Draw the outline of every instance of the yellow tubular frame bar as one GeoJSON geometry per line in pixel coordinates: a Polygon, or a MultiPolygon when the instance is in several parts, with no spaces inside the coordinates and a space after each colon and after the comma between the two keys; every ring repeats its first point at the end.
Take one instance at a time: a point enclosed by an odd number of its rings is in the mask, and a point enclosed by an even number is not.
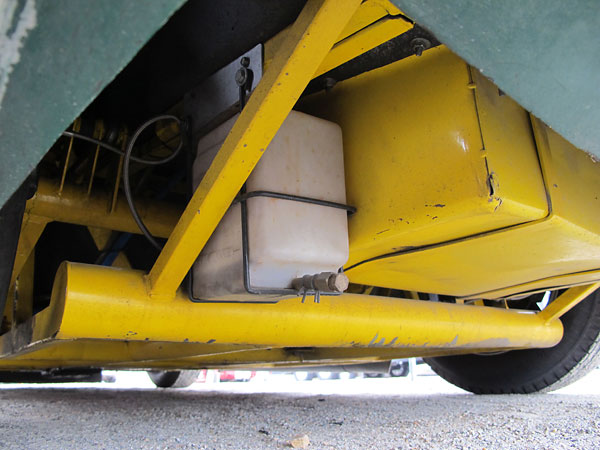
{"type": "MultiPolygon", "coordinates": [[[[113,196],[109,193],[93,193],[89,195],[85,189],[65,184],[60,195],[58,193],[58,185],[47,179],[41,178],[38,182],[38,187],[34,196],[27,201],[24,219],[27,223],[31,218],[35,221],[56,221],[132,233],[141,234],[139,227],[134,221],[123,195],[117,197],[113,210],[108,212],[113,196]]],[[[153,235],[164,238],[169,237],[181,213],[181,208],[164,201],[135,201],[141,216],[153,235]]]]}
{"type": "Polygon", "coordinates": [[[308,302],[302,303],[300,298],[282,300],[276,304],[192,303],[182,291],[165,301],[149,302],[143,272],[74,263],[63,263],[57,273],[50,306],[0,339],[0,350],[5,357],[33,350],[55,342],[70,342],[77,339],[200,344],[247,346],[270,348],[296,348],[317,347],[398,349],[445,350],[449,353],[458,349],[490,350],[544,347],[551,347],[561,340],[563,329],[560,320],[547,321],[533,312],[415,300],[346,294],[336,297],[323,297],[320,303],[308,302]]]}
{"type": "Polygon", "coordinates": [[[547,323],[554,321],[570,310],[600,287],[600,282],[588,285],[580,286],[569,288],[552,302],[542,311],[538,315],[547,323]]]}
{"type": "Polygon", "coordinates": [[[292,27],[221,148],[208,171],[204,177],[148,276],[150,294],[155,297],[172,297],[200,252],[276,133],[353,14],[360,4],[361,0],[309,0],[292,27]]]}
{"type": "Polygon", "coordinates": [[[341,41],[335,44],[328,55],[313,76],[315,78],[372,49],[392,39],[409,30],[413,25],[402,17],[385,17],[365,29],[361,30],[341,41]]]}

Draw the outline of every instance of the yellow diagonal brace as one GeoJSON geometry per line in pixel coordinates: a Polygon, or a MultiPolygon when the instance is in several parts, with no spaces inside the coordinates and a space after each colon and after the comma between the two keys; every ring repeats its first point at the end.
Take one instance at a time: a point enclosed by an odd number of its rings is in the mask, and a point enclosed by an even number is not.
{"type": "Polygon", "coordinates": [[[268,68],[200,184],[148,276],[150,292],[154,296],[173,296],[191,266],[276,133],[328,52],[360,3],[360,0],[309,0],[294,24],[271,64],[268,68]]]}
{"type": "Polygon", "coordinates": [[[542,311],[538,315],[547,323],[557,319],[566,313],[590,295],[600,287],[600,283],[595,283],[593,284],[568,288],[564,293],[559,296],[542,311]]]}
{"type": "Polygon", "coordinates": [[[315,78],[372,49],[400,35],[412,28],[413,24],[407,21],[402,17],[386,17],[366,28],[361,30],[339,42],[332,48],[330,52],[314,74],[315,78]]]}

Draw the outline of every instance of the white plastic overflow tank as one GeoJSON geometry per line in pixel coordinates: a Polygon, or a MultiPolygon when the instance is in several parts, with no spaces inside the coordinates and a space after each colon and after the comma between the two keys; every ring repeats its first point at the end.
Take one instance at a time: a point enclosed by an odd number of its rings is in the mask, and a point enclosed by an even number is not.
{"type": "MultiPolygon", "coordinates": [[[[229,209],[200,254],[192,269],[192,296],[198,300],[256,301],[258,296],[247,291],[258,292],[292,288],[292,281],[305,275],[336,271],[346,263],[349,254],[347,210],[284,198],[274,198],[265,192],[346,204],[342,136],[340,127],[334,123],[292,110],[286,119],[247,181],[245,187],[247,254],[247,280],[244,284],[244,257],[242,226],[242,205],[239,199],[229,209]]],[[[199,184],[236,120],[236,116],[200,139],[193,170],[195,188],[199,184]]],[[[269,293],[262,297],[278,297],[269,293]]]]}

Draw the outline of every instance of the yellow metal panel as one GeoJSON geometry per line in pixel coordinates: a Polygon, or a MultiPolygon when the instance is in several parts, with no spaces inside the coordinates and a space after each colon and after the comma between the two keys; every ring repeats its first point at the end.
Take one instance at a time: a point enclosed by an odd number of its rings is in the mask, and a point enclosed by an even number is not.
{"type": "Polygon", "coordinates": [[[514,223],[544,218],[549,212],[547,196],[533,134],[529,115],[521,106],[505,95],[476,69],[469,68],[474,85],[477,113],[483,141],[482,156],[485,160],[487,168],[491,204],[505,215],[514,217],[514,223]]]}
{"type": "Polygon", "coordinates": [[[301,110],[339,123],[343,130],[348,202],[359,209],[349,220],[350,258],[346,271],[352,282],[392,288],[476,298],[516,294],[526,289],[557,288],[560,282],[577,284],[596,281],[600,263],[600,165],[528,114],[477,71],[470,68],[445,47],[428,50],[421,58],[412,57],[339,83],[329,92],[311,96],[303,100],[301,110]]]}
{"type": "MultiPolygon", "coordinates": [[[[13,270],[10,284],[12,285],[15,281],[25,263],[28,259],[36,244],[50,219],[29,214],[28,208],[26,207],[21,226],[15,259],[13,266],[13,270]]],[[[58,192],[56,194],[58,197],[58,192]]]]}
{"type": "Polygon", "coordinates": [[[552,210],[548,217],[534,222],[413,251],[361,265],[349,272],[350,280],[384,286],[469,297],[497,298],[501,295],[508,296],[521,292],[529,285],[538,290],[558,288],[561,278],[567,286],[571,276],[576,283],[596,281],[600,263],[600,208],[597,207],[600,195],[600,165],[582,151],[575,148],[535,118],[533,124],[552,210]]]}
{"type": "Polygon", "coordinates": [[[15,320],[19,322],[23,321],[25,317],[31,316],[33,298],[33,270],[34,254],[33,250],[48,221],[47,219],[32,217],[25,214],[22,223],[9,288],[5,310],[0,312],[0,328],[2,328],[2,317],[6,318],[5,326],[12,326],[15,320]],[[14,304],[15,298],[18,299],[16,306],[14,304]]]}
{"type": "MultiPolygon", "coordinates": [[[[73,364],[109,366],[114,363],[127,362],[131,364],[138,364],[145,363],[149,368],[154,361],[172,360],[195,357],[221,355],[251,350],[256,348],[251,346],[231,346],[211,344],[126,341],[82,339],[69,341],[53,341],[50,345],[46,345],[32,351],[24,352],[9,359],[23,361],[53,361],[57,363],[69,361],[73,364]]],[[[8,363],[8,359],[0,359],[0,368],[8,363]]]]}
{"type": "MultiPolygon", "coordinates": [[[[519,285],[543,278],[550,278],[568,273],[585,271],[597,267],[600,248],[598,236],[572,225],[562,218],[554,218],[512,228],[413,251],[359,265],[347,273],[352,281],[382,286],[474,298],[480,297],[488,298],[486,292],[519,285]]],[[[488,297],[496,298],[495,294],[488,297]]],[[[518,288],[511,292],[518,292],[518,288]]]]}
{"type": "MultiPolygon", "coordinates": [[[[591,270],[586,272],[574,273],[550,277],[528,282],[518,285],[514,285],[496,290],[483,293],[487,299],[495,299],[517,297],[543,292],[550,290],[556,290],[560,288],[577,286],[582,285],[587,285],[591,283],[600,281],[600,270],[591,270]]],[[[479,295],[466,297],[462,300],[469,300],[482,297],[479,295]]]]}
{"type": "MultiPolygon", "coordinates": [[[[527,114],[483,77],[472,78],[468,65],[443,46],[426,51],[421,57],[413,56],[337,84],[331,91],[311,96],[302,101],[300,110],[337,122],[343,130],[347,201],[359,210],[349,219],[350,257],[347,267],[368,259],[392,252],[399,252],[539,219],[547,215],[547,200],[527,114]]],[[[405,285],[389,277],[392,270],[384,277],[374,274],[373,279],[356,273],[375,272],[373,264],[369,268],[352,270],[348,274],[353,282],[375,284],[383,278],[389,280],[382,286],[412,289],[418,284],[405,285]]]]}
{"type": "Polygon", "coordinates": [[[26,213],[24,216],[19,237],[19,238],[11,280],[11,286],[15,281],[16,277],[20,274],[23,266],[30,256],[49,219],[32,216],[26,213]]]}
{"type": "MultiPolygon", "coordinates": [[[[591,155],[575,147],[551,129],[538,119],[532,116],[532,124],[538,146],[541,161],[548,187],[553,213],[575,225],[596,234],[600,234],[600,163],[591,155]]],[[[599,263],[595,268],[600,268],[600,258],[599,263]]]]}
{"type": "Polygon", "coordinates": [[[148,279],[151,292],[156,296],[173,296],[189,269],[274,136],[296,102],[317,68],[360,3],[360,0],[309,0],[290,31],[222,146],[187,207],[150,273],[148,279]]]}

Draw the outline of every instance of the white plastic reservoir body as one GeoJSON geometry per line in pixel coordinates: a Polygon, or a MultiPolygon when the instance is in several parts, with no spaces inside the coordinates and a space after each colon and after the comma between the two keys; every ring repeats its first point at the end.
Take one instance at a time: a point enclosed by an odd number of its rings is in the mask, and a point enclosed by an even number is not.
{"type": "MultiPolygon", "coordinates": [[[[250,286],[255,289],[280,289],[291,288],[292,279],[322,272],[335,272],[346,263],[349,255],[347,216],[346,210],[288,200],[265,197],[253,197],[246,200],[247,210],[250,286]]],[[[247,181],[246,192],[269,191],[346,204],[344,173],[342,134],[339,125],[293,110],[286,119],[247,181]]],[[[249,295],[244,286],[241,205],[233,203],[200,254],[193,267],[193,298],[204,300],[250,301],[257,300],[256,295],[249,295]]],[[[195,188],[199,184],[235,121],[235,116],[201,139],[193,169],[195,188]]]]}

